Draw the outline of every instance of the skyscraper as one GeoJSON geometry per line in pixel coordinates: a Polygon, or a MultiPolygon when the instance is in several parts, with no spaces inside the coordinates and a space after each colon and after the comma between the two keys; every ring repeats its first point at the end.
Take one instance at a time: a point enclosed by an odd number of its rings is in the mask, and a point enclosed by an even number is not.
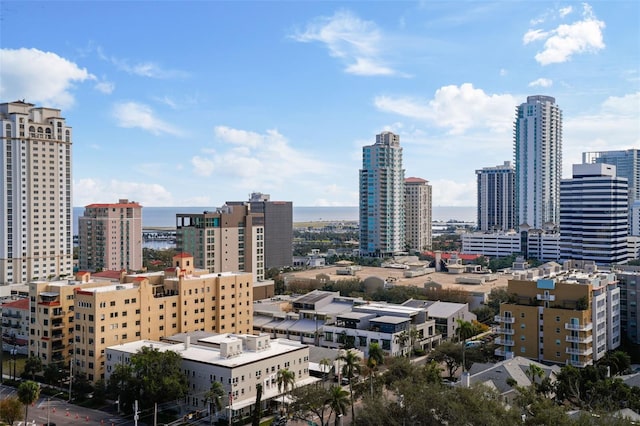
{"type": "Polygon", "coordinates": [[[487,167],[476,171],[477,179],[477,223],[479,231],[507,231],[511,229],[516,229],[515,214],[515,172],[511,162],[507,161],[503,165],[492,167],[487,167]]]}
{"type": "Polygon", "coordinates": [[[33,279],[43,279],[71,274],[73,265],[72,214],[72,182],[71,155],[72,133],[58,109],[39,107],[22,101],[0,104],[0,120],[2,128],[0,156],[1,173],[0,182],[0,285],[25,283],[33,279]]]}
{"type": "Polygon", "coordinates": [[[79,226],[79,269],[95,271],[99,269],[137,271],[142,270],[142,207],[136,202],[130,202],[126,199],[121,199],[118,203],[106,204],[93,204],[86,206],[83,216],[78,218],[79,226]]]}
{"type": "Polygon", "coordinates": [[[405,216],[406,220],[405,229],[405,237],[406,245],[410,250],[421,251],[431,249],[432,243],[432,189],[427,180],[415,177],[410,177],[405,179],[405,216]]]}
{"type": "Polygon", "coordinates": [[[562,180],[561,187],[560,236],[561,259],[589,260],[601,265],[609,265],[626,261],[628,257],[627,240],[628,218],[628,204],[627,195],[628,187],[626,178],[616,177],[615,166],[604,164],[575,164],[573,168],[573,178],[562,180]]]}
{"type": "Polygon", "coordinates": [[[562,112],[556,103],[554,97],[536,95],[527,97],[527,102],[520,105],[516,111],[516,119],[514,125],[514,151],[517,225],[526,225],[530,228],[543,229],[556,226],[559,221],[560,184],[562,165],[562,112]]]}
{"type": "Polygon", "coordinates": [[[293,207],[291,201],[271,201],[269,194],[256,193],[252,193],[248,202],[226,201],[226,205],[249,205],[251,213],[264,214],[264,258],[265,270],[271,268],[280,268],[293,265],[293,207]]]}
{"type": "Polygon", "coordinates": [[[400,146],[399,135],[386,131],[376,136],[375,144],[363,147],[363,160],[359,178],[360,186],[360,251],[362,255],[381,257],[405,250],[404,179],[404,171],[402,167],[402,150],[400,146]]]}

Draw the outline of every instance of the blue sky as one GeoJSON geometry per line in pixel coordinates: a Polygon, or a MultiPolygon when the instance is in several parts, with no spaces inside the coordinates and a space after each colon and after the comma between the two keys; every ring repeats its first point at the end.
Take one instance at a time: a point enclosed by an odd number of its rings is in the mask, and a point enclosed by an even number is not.
{"type": "Polygon", "coordinates": [[[148,206],[221,206],[225,200],[242,200],[255,191],[271,194],[272,200],[290,200],[299,206],[357,205],[361,146],[374,143],[376,134],[386,129],[399,133],[407,176],[423,177],[433,185],[433,205],[475,205],[475,170],[512,160],[512,127],[515,107],[532,94],[553,95],[563,111],[563,177],[570,177],[571,165],[581,161],[581,151],[640,147],[640,1],[557,2],[480,1],[416,2],[237,1],[31,2],[0,1],[0,102],[22,99],[40,106],[58,107],[74,130],[73,160],[74,206],[130,198],[148,206]]]}

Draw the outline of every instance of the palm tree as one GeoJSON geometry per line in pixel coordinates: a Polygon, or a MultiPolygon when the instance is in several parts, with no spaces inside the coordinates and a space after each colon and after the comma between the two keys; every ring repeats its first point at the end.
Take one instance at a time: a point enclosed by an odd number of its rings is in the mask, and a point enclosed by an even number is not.
{"type": "Polygon", "coordinates": [[[384,352],[378,343],[374,342],[370,344],[369,351],[369,357],[366,366],[368,367],[369,371],[368,370],[370,381],[370,391],[373,396],[373,380],[378,366],[384,363],[384,352]]]}
{"type": "Polygon", "coordinates": [[[323,374],[323,380],[325,380],[326,381],[328,373],[333,362],[330,358],[324,358],[320,360],[319,364],[322,370],[323,374]]]}
{"type": "Polygon", "coordinates": [[[28,409],[29,405],[35,402],[39,398],[40,390],[40,385],[33,381],[28,380],[21,383],[18,388],[17,391],[19,401],[25,406],[25,422],[27,422],[28,416],[28,409]]]}
{"type": "Polygon", "coordinates": [[[400,344],[402,351],[403,356],[404,354],[404,350],[407,344],[410,340],[410,335],[407,330],[404,330],[396,336],[396,342],[400,344]]]}
{"type": "Polygon", "coordinates": [[[352,422],[355,421],[355,412],[353,402],[353,385],[352,381],[355,374],[360,372],[360,363],[361,359],[356,352],[351,350],[348,350],[338,357],[338,360],[343,363],[342,370],[343,375],[347,377],[349,380],[350,397],[352,414],[352,422]]]}
{"type": "Polygon", "coordinates": [[[220,382],[215,381],[211,383],[210,389],[205,394],[205,401],[208,401],[210,405],[210,424],[213,419],[213,415],[222,409],[222,399],[225,395],[225,391],[223,386],[220,382]],[[214,409],[214,413],[211,412],[212,405],[214,409]]]}
{"type": "Polygon", "coordinates": [[[338,420],[340,415],[346,414],[346,411],[349,404],[349,393],[345,391],[342,387],[338,385],[339,386],[332,386],[329,391],[329,398],[328,402],[331,409],[335,414],[335,418],[334,422],[335,426],[338,426],[338,420]]]}
{"type": "Polygon", "coordinates": [[[466,346],[466,340],[474,335],[474,328],[472,323],[463,319],[457,319],[458,327],[456,330],[456,332],[458,339],[463,341],[462,350],[462,365],[463,373],[465,372],[466,366],[465,352],[466,346]]]}
{"type": "Polygon", "coordinates": [[[278,391],[281,392],[282,390],[282,399],[283,413],[285,410],[285,395],[287,391],[293,389],[295,385],[295,373],[286,368],[278,371],[276,380],[278,387],[278,391]]]}
{"type": "Polygon", "coordinates": [[[256,386],[256,401],[254,411],[252,415],[252,426],[259,426],[262,415],[261,407],[262,389],[262,384],[258,383],[256,386]]]}
{"type": "Polygon", "coordinates": [[[528,367],[525,371],[526,376],[530,379],[532,389],[536,389],[536,380],[534,379],[538,378],[542,379],[544,377],[545,373],[543,369],[538,365],[533,363],[530,363],[528,367]]]}

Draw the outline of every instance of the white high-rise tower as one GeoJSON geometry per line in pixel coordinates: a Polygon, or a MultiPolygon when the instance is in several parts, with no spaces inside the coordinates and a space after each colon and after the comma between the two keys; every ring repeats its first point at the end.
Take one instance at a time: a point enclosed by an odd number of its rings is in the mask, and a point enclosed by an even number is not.
{"type": "Polygon", "coordinates": [[[363,165],[360,171],[360,251],[363,255],[384,257],[405,250],[405,211],[404,170],[402,166],[402,149],[399,142],[399,136],[391,132],[386,131],[376,136],[376,143],[372,145],[363,147],[363,165]]]}
{"type": "Polygon", "coordinates": [[[514,126],[514,147],[517,225],[537,229],[547,229],[557,226],[559,219],[560,186],[562,166],[562,112],[556,103],[554,97],[536,95],[527,97],[527,102],[522,104],[517,108],[514,126]]]}
{"type": "Polygon", "coordinates": [[[73,252],[72,229],[72,186],[71,155],[72,133],[58,109],[39,107],[23,101],[0,104],[0,120],[2,128],[0,158],[1,171],[0,180],[0,285],[27,283],[31,280],[63,276],[72,273],[73,252]]]}

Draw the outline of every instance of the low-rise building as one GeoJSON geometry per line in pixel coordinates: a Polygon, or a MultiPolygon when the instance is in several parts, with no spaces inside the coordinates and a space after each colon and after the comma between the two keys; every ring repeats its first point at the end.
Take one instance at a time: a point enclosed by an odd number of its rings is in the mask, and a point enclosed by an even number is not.
{"type": "Polygon", "coordinates": [[[480,254],[485,256],[498,257],[506,257],[521,252],[521,238],[519,233],[514,231],[506,232],[481,232],[465,233],[461,235],[462,245],[462,253],[467,254],[480,254]]]}
{"type": "Polygon", "coordinates": [[[29,301],[28,297],[15,300],[1,304],[2,332],[2,343],[0,349],[10,353],[28,355],[28,339],[30,316],[29,301]]]}
{"type": "Polygon", "coordinates": [[[270,339],[268,335],[230,334],[220,334],[200,338],[195,342],[191,342],[190,336],[183,336],[181,344],[171,337],[168,341],[159,341],[139,340],[106,348],[106,358],[105,379],[108,380],[118,364],[130,362],[132,356],[146,346],[161,351],[174,351],[182,357],[182,368],[188,380],[188,394],[184,400],[187,410],[208,410],[203,395],[210,390],[212,382],[219,381],[225,389],[224,409],[218,413],[218,417],[227,419],[230,412],[233,417],[246,415],[254,408],[256,401],[256,384],[262,384],[262,409],[268,407],[271,400],[281,395],[284,390],[278,390],[277,375],[279,370],[287,369],[295,374],[295,388],[313,383],[319,379],[309,376],[309,347],[301,343],[282,339],[270,339]]]}
{"type": "Polygon", "coordinates": [[[466,303],[459,303],[436,301],[429,301],[411,299],[402,304],[406,306],[419,307],[426,308],[427,312],[428,318],[435,321],[436,332],[442,336],[442,340],[454,337],[459,326],[458,320],[471,322],[477,319],[476,315],[469,311],[469,305],[466,303]]]}

